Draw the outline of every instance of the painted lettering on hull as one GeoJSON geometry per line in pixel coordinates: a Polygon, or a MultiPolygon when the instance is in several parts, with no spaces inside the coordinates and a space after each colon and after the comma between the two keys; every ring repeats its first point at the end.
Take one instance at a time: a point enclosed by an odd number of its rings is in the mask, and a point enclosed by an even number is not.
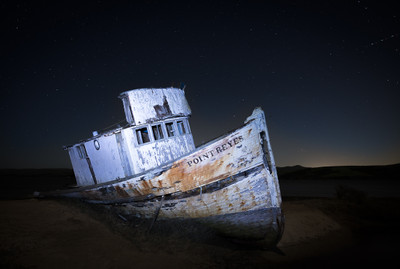
{"type": "Polygon", "coordinates": [[[239,144],[243,141],[243,136],[239,136],[234,138],[226,143],[218,146],[211,150],[201,155],[195,157],[191,160],[186,163],[190,166],[188,167],[190,167],[208,159],[229,149],[239,144]]]}

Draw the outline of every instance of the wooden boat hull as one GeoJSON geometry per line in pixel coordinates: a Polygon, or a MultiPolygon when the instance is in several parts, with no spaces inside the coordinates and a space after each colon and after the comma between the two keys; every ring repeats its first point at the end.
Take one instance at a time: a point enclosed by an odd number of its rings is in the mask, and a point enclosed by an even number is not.
{"type": "Polygon", "coordinates": [[[269,238],[272,244],[276,244],[283,231],[283,218],[281,210],[281,198],[278,180],[268,137],[264,114],[261,109],[256,109],[246,121],[244,126],[220,138],[210,142],[190,153],[172,162],[129,178],[120,179],[101,184],[81,187],[73,190],[55,192],[51,195],[80,198],[93,203],[113,205],[124,214],[141,216],[147,218],[158,218],[162,219],[181,218],[195,219],[212,227],[226,235],[239,238],[254,239],[262,239],[269,238]]]}
{"type": "Polygon", "coordinates": [[[152,218],[157,214],[159,219],[194,219],[213,228],[222,234],[231,237],[243,239],[260,240],[266,240],[272,245],[276,244],[279,240],[283,232],[284,221],[280,206],[274,205],[268,196],[271,191],[269,185],[273,188],[274,183],[272,179],[268,177],[267,171],[264,167],[259,166],[217,182],[208,186],[204,186],[200,189],[182,194],[177,198],[170,195],[163,198],[156,198],[145,201],[141,201],[124,203],[118,203],[117,208],[121,214],[128,215],[134,215],[139,217],[152,218]]]}

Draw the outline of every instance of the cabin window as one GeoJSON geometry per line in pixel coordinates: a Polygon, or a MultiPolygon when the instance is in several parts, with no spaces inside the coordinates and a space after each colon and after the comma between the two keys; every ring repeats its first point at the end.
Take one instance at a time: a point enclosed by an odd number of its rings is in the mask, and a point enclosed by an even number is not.
{"type": "Polygon", "coordinates": [[[159,140],[164,138],[164,135],[162,130],[162,126],[160,125],[156,125],[152,126],[153,135],[155,140],[159,140]]]}
{"type": "Polygon", "coordinates": [[[189,123],[187,119],[186,119],[182,122],[184,122],[184,125],[186,129],[186,133],[191,133],[189,123]]]}
{"type": "Polygon", "coordinates": [[[100,148],[100,144],[98,140],[94,140],[94,146],[96,150],[99,150],[100,148]]]}
{"type": "Polygon", "coordinates": [[[178,130],[180,135],[182,135],[186,133],[186,131],[185,126],[183,121],[177,121],[178,130]]]}
{"type": "Polygon", "coordinates": [[[174,129],[173,122],[167,122],[169,123],[165,123],[166,128],[168,137],[173,137],[174,135],[174,129]]]}
{"type": "Polygon", "coordinates": [[[80,159],[83,159],[83,155],[79,146],[76,147],[76,148],[78,155],[80,159]]]}
{"type": "Polygon", "coordinates": [[[143,144],[151,141],[150,140],[149,134],[147,128],[148,127],[143,127],[145,128],[138,129],[137,128],[136,133],[138,144],[143,144]]]}
{"type": "Polygon", "coordinates": [[[86,158],[87,157],[87,153],[84,145],[83,144],[76,147],[78,154],[79,158],[82,159],[86,158]]]}

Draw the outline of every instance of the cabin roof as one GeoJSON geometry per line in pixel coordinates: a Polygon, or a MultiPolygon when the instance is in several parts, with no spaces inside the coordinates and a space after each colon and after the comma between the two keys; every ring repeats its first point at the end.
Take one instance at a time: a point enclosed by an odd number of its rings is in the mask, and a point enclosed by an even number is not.
{"type": "Polygon", "coordinates": [[[118,98],[122,99],[126,99],[128,103],[124,104],[125,114],[133,114],[130,122],[127,117],[126,118],[112,125],[102,129],[94,131],[92,136],[89,138],[81,140],[77,143],[63,147],[65,150],[79,144],[93,140],[103,135],[108,135],[126,128],[133,126],[139,127],[145,125],[163,121],[173,118],[187,117],[191,115],[191,111],[184,94],[184,89],[173,87],[168,87],[166,88],[142,88],[125,91],[119,94],[118,98]]]}

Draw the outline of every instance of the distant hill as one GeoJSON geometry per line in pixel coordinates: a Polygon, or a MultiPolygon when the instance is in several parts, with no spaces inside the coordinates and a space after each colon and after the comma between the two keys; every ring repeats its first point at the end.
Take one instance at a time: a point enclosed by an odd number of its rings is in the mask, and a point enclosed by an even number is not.
{"type": "Polygon", "coordinates": [[[301,179],[366,179],[400,179],[400,164],[395,164],[391,165],[363,166],[339,166],[323,167],[311,168],[300,166],[301,165],[286,167],[277,167],[278,175],[279,179],[288,179],[292,180],[301,179]]]}

